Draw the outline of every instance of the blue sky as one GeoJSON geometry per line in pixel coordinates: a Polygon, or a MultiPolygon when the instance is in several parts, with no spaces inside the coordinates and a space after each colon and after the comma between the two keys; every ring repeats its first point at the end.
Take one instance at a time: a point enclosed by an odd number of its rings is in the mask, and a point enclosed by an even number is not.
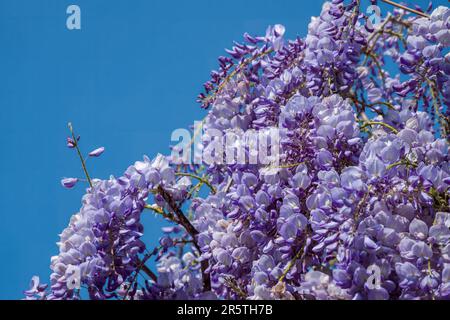
{"type": "MultiPolygon", "coordinates": [[[[82,136],[81,146],[85,153],[101,145],[107,148],[102,158],[89,160],[88,165],[91,176],[105,179],[111,174],[118,176],[131,164],[146,154],[152,157],[158,152],[167,153],[172,129],[186,128],[205,115],[194,100],[211,70],[217,67],[216,59],[235,40],[240,40],[243,33],[263,34],[268,25],[278,23],[286,25],[288,38],[305,34],[311,15],[319,14],[322,1],[229,0],[155,1],[142,0],[126,1],[86,0],[59,1],[49,0],[0,0],[0,146],[1,150],[0,209],[0,299],[19,299],[33,274],[39,275],[44,281],[48,281],[50,257],[57,253],[58,234],[65,228],[72,214],[78,211],[85,186],[79,185],[73,190],[65,190],[59,185],[62,177],[82,177],[82,172],[76,154],[64,146],[68,133],[67,122],[72,121],[76,132],[82,136]],[[69,31],[66,27],[66,9],[71,3],[81,7],[82,29],[69,31]]],[[[161,222],[148,215],[145,223],[148,242],[156,243],[161,222]]],[[[447,4],[445,0],[433,2],[447,4]]],[[[415,1],[423,5],[428,1],[415,1]]]]}

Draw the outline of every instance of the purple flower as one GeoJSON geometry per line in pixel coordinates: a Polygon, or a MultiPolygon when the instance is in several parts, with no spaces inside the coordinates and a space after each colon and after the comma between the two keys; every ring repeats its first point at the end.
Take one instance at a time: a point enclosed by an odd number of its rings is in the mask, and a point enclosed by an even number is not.
{"type": "Polygon", "coordinates": [[[67,140],[67,147],[71,149],[76,147],[76,145],[80,139],[80,136],[78,136],[76,141],[74,141],[72,137],[68,137],[67,140]]]}
{"type": "Polygon", "coordinates": [[[99,147],[101,148],[98,148],[90,152],[89,155],[91,157],[98,157],[104,153],[105,149],[104,147],[99,147]]]}
{"type": "Polygon", "coordinates": [[[66,188],[69,189],[73,188],[78,182],[80,180],[77,178],[65,178],[61,180],[61,185],[66,188]]]}
{"type": "MultiPolygon", "coordinates": [[[[248,160],[260,152],[258,144],[241,143],[245,162],[174,165],[169,157],[158,155],[152,160],[146,157],[128,168],[122,176],[106,180],[90,179],[92,186],[83,197],[82,206],[60,235],[59,252],[51,261],[50,289],[46,289],[36,278],[25,295],[30,299],[79,299],[81,294],[72,288],[74,273],[80,275],[80,283],[91,299],[370,299],[450,299],[450,215],[448,193],[450,183],[448,129],[446,125],[450,102],[450,56],[448,52],[450,9],[441,6],[430,14],[430,19],[393,13],[376,28],[364,25],[364,16],[356,1],[333,0],[325,3],[319,16],[312,18],[307,35],[290,41],[284,38],[285,28],[279,24],[268,28],[264,36],[244,35],[244,43],[235,42],[226,57],[218,57],[219,70],[213,71],[199,98],[203,108],[209,108],[199,145],[204,151],[214,146],[212,134],[245,136],[248,132],[261,134],[276,131],[279,135],[278,147],[279,157],[266,154],[264,159],[248,160]],[[140,218],[151,219],[144,209],[167,220],[159,241],[153,248],[143,242],[144,228],[140,218]],[[155,268],[146,268],[145,263],[154,258],[155,268]]],[[[67,178],[61,183],[71,189],[79,179],[67,178]]],[[[104,147],[90,152],[91,157],[101,156],[104,147]]],[[[77,142],[68,138],[68,147],[76,147],[77,142]]]]}

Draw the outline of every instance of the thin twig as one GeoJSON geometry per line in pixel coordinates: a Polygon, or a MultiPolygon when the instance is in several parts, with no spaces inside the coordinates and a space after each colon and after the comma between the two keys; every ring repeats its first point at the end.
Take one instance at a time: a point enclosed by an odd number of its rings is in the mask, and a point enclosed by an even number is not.
{"type": "Polygon", "coordinates": [[[441,126],[441,131],[446,138],[448,139],[447,134],[448,136],[448,128],[449,122],[448,124],[448,119],[445,118],[440,111],[441,104],[440,103],[438,94],[435,90],[435,84],[432,80],[426,79],[426,81],[430,89],[430,92],[433,100],[433,104],[435,111],[436,116],[438,117],[438,121],[441,126]]]}
{"type": "Polygon", "coordinates": [[[387,170],[389,170],[393,169],[393,168],[401,165],[412,166],[413,168],[417,168],[418,166],[417,164],[413,163],[406,159],[403,159],[399,161],[389,165],[388,167],[387,165],[387,170]]]}
{"type": "Polygon", "coordinates": [[[367,122],[361,126],[361,129],[363,129],[367,127],[367,126],[380,125],[385,127],[391,130],[393,133],[398,134],[398,130],[393,127],[390,125],[383,122],[377,121],[369,121],[367,122]]]}
{"type": "Polygon", "coordinates": [[[294,266],[297,261],[298,260],[303,256],[306,243],[306,240],[305,240],[303,245],[302,246],[297,252],[295,256],[290,260],[286,268],[280,277],[278,281],[279,282],[283,282],[285,278],[289,272],[294,266]]]}
{"type": "Polygon", "coordinates": [[[87,170],[85,162],[84,157],[83,157],[78,145],[78,140],[75,134],[71,123],[69,121],[68,126],[72,136],[73,141],[73,145],[74,145],[76,149],[82,165],[83,170],[85,174],[87,180],[91,188],[93,187],[93,185],[91,179],[87,170]]]}
{"type": "Polygon", "coordinates": [[[202,177],[189,173],[184,173],[178,172],[180,173],[175,173],[176,176],[180,176],[189,177],[196,179],[205,184],[210,188],[212,193],[215,194],[216,194],[216,189],[212,185],[206,178],[202,177]]]}

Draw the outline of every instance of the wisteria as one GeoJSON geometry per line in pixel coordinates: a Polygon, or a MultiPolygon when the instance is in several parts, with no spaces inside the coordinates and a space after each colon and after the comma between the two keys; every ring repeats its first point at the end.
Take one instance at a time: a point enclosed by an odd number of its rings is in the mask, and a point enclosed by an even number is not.
{"type": "MultiPolygon", "coordinates": [[[[200,137],[200,149],[208,150],[214,142],[212,131],[222,133],[273,130],[279,132],[279,158],[268,154],[270,164],[257,162],[178,163],[172,156],[158,155],[152,159],[146,157],[128,168],[122,176],[104,180],[91,178],[81,148],[82,141],[71,126],[67,145],[81,160],[84,178],[63,178],[60,184],[69,189],[88,184],[81,208],[60,236],[58,254],[51,258],[51,276],[48,286],[34,276],[25,299],[187,299],[394,300],[415,299],[450,300],[450,109],[450,9],[446,7],[409,8],[395,3],[375,25],[359,0],[325,2],[319,16],[312,18],[304,38],[285,39],[285,26],[270,26],[262,37],[244,34],[242,43],[237,43],[219,59],[219,70],[213,71],[198,99],[205,112],[202,132],[195,132],[193,140],[200,137]],[[144,243],[143,219],[152,219],[153,213],[170,223],[161,230],[160,243],[144,243]]],[[[106,150],[102,147],[89,152],[88,157],[99,158],[106,150]]],[[[242,149],[247,160],[255,150],[250,145],[242,149]]]]}

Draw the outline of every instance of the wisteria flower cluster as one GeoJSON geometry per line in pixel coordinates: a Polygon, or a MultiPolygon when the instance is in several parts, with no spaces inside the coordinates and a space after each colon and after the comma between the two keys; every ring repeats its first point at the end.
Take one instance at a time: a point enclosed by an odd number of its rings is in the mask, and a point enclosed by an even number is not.
{"type": "MultiPolygon", "coordinates": [[[[52,273],[48,287],[33,276],[31,287],[25,294],[27,299],[79,299],[87,296],[92,299],[321,299],[450,299],[450,151],[450,9],[442,6],[434,9],[395,7],[374,26],[358,0],[334,0],[324,4],[320,16],[311,19],[306,37],[286,41],[284,26],[270,26],[263,37],[244,34],[244,43],[237,43],[219,59],[219,69],[213,72],[198,99],[207,114],[203,121],[205,137],[212,128],[221,132],[276,129],[280,132],[280,164],[261,164],[223,163],[204,165],[175,164],[173,156],[158,155],[152,160],[147,157],[129,167],[123,175],[105,180],[91,179],[80,149],[80,137],[71,132],[66,145],[78,153],[87,179],[65,178],[61,183],[67,189],[84,182],[89,184],[80,209],[60,236],[58,255],[51,259],[52,273]],[[144,211],[154,212],[171,223],[163,229],[159,243],[152,246],[142,242],[144,211]],[[152,258],[156,267],[147,266],[152,258]]],[[[89,157],[99,157],[106,150],[99,148],[89,153],[89,157]]],[[[212,139],[202,139],[205,149],[212,139]]],[[[248,157],[252,151],[248,147],[245,152],[248,157]]]]}

